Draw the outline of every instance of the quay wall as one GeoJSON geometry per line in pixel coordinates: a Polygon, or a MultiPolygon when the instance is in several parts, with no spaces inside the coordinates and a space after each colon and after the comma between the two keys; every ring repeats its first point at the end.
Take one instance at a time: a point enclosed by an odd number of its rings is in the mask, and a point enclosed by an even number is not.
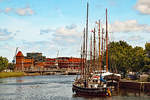
{"type": "Polygon", "coordinates": [[[150,82],[141,82],[127,81],[120,81],[119,84],[119,88],[123,88],[135,90],[146,92],[150,92],[150,82]]]}

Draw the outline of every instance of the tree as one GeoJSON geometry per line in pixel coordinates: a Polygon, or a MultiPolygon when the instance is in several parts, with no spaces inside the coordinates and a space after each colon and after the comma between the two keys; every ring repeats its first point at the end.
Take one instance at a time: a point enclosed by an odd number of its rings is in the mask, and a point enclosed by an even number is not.
{"type": "Polygon", "coordinates": [[[6,69],[8,65],[8,59],[4,57],[0,56],[0,72],[6,69]]]}
{"type": "Polygon", "coordinates": [[[145,51],[144,64],[145,64],[143,68],[142,69],[143,72],[147,72],[150,71],[150,43],[146,43],[145,46],[145,51]]]}
{"type": "Polygon", "coordinates": [[[133,72],[137,72],[142,71],[142,69],[144,66],[144,60],[145,56],[146,56],[144,51],[142,47],[137,47],[137,45],[134,49],[133,47],[132,54],[132,60],[131,71],[133,72]]]}
{"type": "MultiPolygon", "coordinates": [[[[136,47],[133,48],[133,47],[126,42],[125,41],[113,42],[115,41],[111,42],[110,42],[108,46],[108,56],[109,70],[112,70],[110,71],[115,72],[124,73],[124,75],[128,72],[140,72],[144,71],[146,72],[150,71],[150,43],[146,43],[145,46],[145,50],[141,47],[136,46],[136,47]]],[[[106,53],[105,51],[103,59],[104,65],[106,64],[106,53]]]]}
{"type": "Polygon", "coordinates": [[[123,72],[124,74],[130,69],[131,61],[131,57],[130,59],[131,54],[132,46],[131,46],[124,41],[121,41],[117,42],[110,42],[108,47],[109,51],[108,50],[109,54],[108,53],[109,57],[109,66],[111,69],[112,70],[116,72],[116,70],[121,73],[123,72]]]}
{"type": "Polygon", "coordinates": [[[14,64],[12,63],[8,63],[8,65],[7,69],[14,70],[14,64]]]}
{"type": "Polygon", "coordinates": [[[148,57],[150,57],[150,43],[146,43],[145,46],[145,50],[148,57]]]}

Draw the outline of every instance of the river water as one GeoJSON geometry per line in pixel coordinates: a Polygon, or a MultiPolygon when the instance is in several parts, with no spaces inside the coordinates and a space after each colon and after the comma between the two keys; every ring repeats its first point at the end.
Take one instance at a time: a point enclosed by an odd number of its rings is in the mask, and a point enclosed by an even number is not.
{"type": "Polygon", "coordinates": [[[150,96],[147,96],[149,95],[142,93],[137,92],[139,91],[129,91],[124,89],[120,90],[117,92],[116,93],[114,92],[112,97],[106,97],[100,98],[102,97],[97,98],[85,97],[81,97],[75,96],[72,92],[72,83],[74,80],[76,76],[66,75],[51,75],[49,76],[30,76],[20,77],[14,78],[16,77],[10,78],[6,78],[0,79],[0,100],[150,100],[150,96]]]}

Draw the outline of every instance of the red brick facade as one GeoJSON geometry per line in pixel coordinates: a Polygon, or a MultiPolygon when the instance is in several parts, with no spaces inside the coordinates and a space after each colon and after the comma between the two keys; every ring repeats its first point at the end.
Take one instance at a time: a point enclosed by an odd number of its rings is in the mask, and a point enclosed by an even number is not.
{"type": "Polygon", "coordinates": [[[42,61],[37,62],[37,60],[35,63],[33,58],[31,59],[32,58],[28,59],[26,56],[25,58],[21,51],[19,51],[16,56],[16,65],[15,69],[20,71],[23,70],[31,70],[44,68],[47,69],[65,68],[69,69],[67,68],[72,69],[79,69],[81,64],[81,59],[79,58],[70,57],[66,57],[50,58],[46,58],[44,61],[40,62],[42,61]]]}
{"type": "Polygon", "coordinates": [[[15,70],[20,70],[18,71],[29,69],[33,66],[33,61],[35,60],[31,59],[25,59],[24,56],[21,51],[19,51],[16,56],[16,63],[15,70]]]}

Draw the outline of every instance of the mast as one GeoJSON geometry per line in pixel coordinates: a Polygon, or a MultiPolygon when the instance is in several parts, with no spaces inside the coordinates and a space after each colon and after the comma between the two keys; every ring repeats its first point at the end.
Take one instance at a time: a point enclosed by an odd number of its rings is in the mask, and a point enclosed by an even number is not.
{"type": "Polygon", "coordinates": [[[90,73],[94,72],[91,70],[93,70],[92,67],[92,36],[91,34],[91,38],[90,49],[90,73]]]}
{"type": "Polygon", "coordinates": [[[87,58],[88,53],[87,55],[88,51],[87,53],[88,49],[88,9],[89,5],[87,1],[87,14],[86,18],[87,16],[86,21],[86,44],[85,42],[86,46],[86,49],[85,47],[86,52],[84,53],[86,53],[85,57],[86,61],[86,66],[85,70],[88,71],[86,74],[90,73],[89,72],[89,68],[88,63],[87,65],[88,56],[87,58]]]}
{"type": "Polygon", "coordinates": [[[108,29],[107,16],[107,7],[106,9],[106,72],[108,72],[108,29]]]}
{"type": "Polygon", "coordinates": [[[88,44],[88,7],[89,5],[87,1],[87,12],[86,25],[86,59],[87,57],[87,52],[88,46],[87,48],[88,44]]]}
{"type": "Polygon", "coordinates": [[[102,61],[103,57],[103,40],[104,40],[103,36],[104,32],[104,28],[102,28],[102,40],[101,53],[101,64],[103,60],[102,61]]]}
{"type": "Polygon", "coordinates": [[[96,66],[95,62],[96,64],[95,59],[95,53],[96,55],[95,50],[96,43],[95,34],[95,27],[93,32],[94,38],[94,42],[93,40],[94,44],[93,42],[94,46],[94,54],[93,58],[94,62],[94,72],[96,70],[96,66]]]}
{"type": "Polygon", "coordinates": [[[83,34],[83,61],[82,72],[84,78],[85,75],[85,29],[84,27],[83,34]]]}
{"type": "Polygon", "coordinates": [[[100,45],[101,47],[100,42],[100,21],[99,19],[98,26],[98,31],[99,43],[99,61],[100,73],[102,69],[101,68],[101,52],[100,45]]]}
{"type": "Polygon", "coordinates": [[[83,54],[82,50],[83,52],[82,46],[81,44],[81,62],[80,60],[81,66],[81,70],[80,74],[81,76],[80,77],[84,76],[83,75],[83,54]]]}

